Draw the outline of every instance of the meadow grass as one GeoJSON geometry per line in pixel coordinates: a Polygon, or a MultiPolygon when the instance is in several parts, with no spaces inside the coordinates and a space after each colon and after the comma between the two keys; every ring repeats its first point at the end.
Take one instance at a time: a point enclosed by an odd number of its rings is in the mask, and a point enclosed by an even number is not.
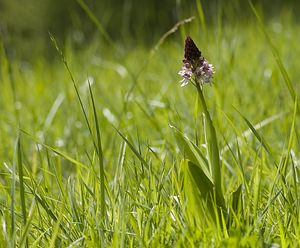
{"type": "Polygon", "coordinates": [[[30,65],[18,60],[10,61],[1,46],[0,125],[0,193],[1,226],[0,239],[2,247],[214,247],[295,247],[300,244],[299,207],[299,124],[297,120],[299,116],[297,93],[299,89],[297,82],[300,75],[298,57],[300,50],[298,43],[300,29],[287,12],[275,20],[264,23],[258,15],[246,23],[234,22],[229,25],[219,22],[215,25],[207,25],[200,6],[198,6],[198,15],[191,23],[179,25],[165,36],[153,49],[141,46],[131,49],[91,42],[84,51],[76,51],[70,43],[56,45],[55,34],[51,37],[58,60],[52,64],[42,57],[30,65]],[[182,64],[184,36],[190,34],[204,55],[215,67],[214,84],[203,87],[203,98],[199,100],[196,89],[191,85],[181,88],[177,74],[182,64]],[[213,166],[220,166],[220,173],[216,178],[212,174],[213,166]]]}

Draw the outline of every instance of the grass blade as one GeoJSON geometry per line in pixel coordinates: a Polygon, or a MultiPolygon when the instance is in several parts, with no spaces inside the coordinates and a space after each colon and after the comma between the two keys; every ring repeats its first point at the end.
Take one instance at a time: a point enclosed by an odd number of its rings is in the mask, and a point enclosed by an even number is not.
{"type": "Polygon", "coordinates": [[[97,28],[109,44],[114,44],[113,41],[106,31],[102,24],[101,24],[97,18],[90,9],[87,5],[83,0],[76,0],[80,6],[91,20],[96,26],[97,28]]]}
{"type": "Polygon", "coordinates": [[[26,242],[28,247],[28,234],[30,229],[30,225],[32,222],[35,212],[35,200],[33,200],[31,206],[30,211],[29,209],[29,214],[28,219],[24,228],[24,230],[20,239],[20,242],[19,247],[23,247],[24,242],[26,242]]]}
{"type": "Polygon", "coordinates": [[[197,10],[200,22],[201,28],[202,28],[201,33],[202,34],[206,35],[207,33],[206,26],[206,22],[204,13],[203,8],[201,1],[202,0],[196,0],[197,10]]]}
{"type": "Polygon", "coordinates": [[[53,229],[52,236],[50,241],[49,248],[53,248],[57,247],[56,241],[59,233],[59,228],[60,230],[61,223],[63,216],[61,213],[55,224],[53,227],[53,229]]]}
{"type": "Polygon", "coordinates": [[[61,50],[58,45],[56,40],[52,34],[50,32],[49,34],[50,38],[62,61],[69,75],[76,93],[76,95],[78,99],[82,113],[83,113],[85,121],[91,136],[92,141],[96,151],[98,152],[97,146],[94,138],[90,123],[88,119],[86,111],[84,107],[83,102],[79,93],[79,91],[72,73],[64,56],[61,50]]]}
{"type": "Polygon", "coordinates": [[[277,168],[277,163],[272,153],[271,149],[269,145],[264,138],[251,123],[246,117],[237,110],[238,112],[244,120],[256,138],[260,143],[262,146],[267,152],[270,156],[273,162],[276,166],[277,168]]]}
{"type": "MultiPolygon", "coordinates": [[[[272,42],[270,37],[267,32],[265,26],[264,26],[260,16],[259,15],[252,2],[250,1],[252,0],[248,0],[250,6],[255,16],[258,21],[260,27],[264,34],[268,44],[270,48],[274,58],[281,73],[285,83],[288,89],[293,102],[295,102],[296,98],[296,92],[294,88],[290,78],[281,59],[278,51],[272,42]]],[[[299,110],[299,104],[297,101],[297,107],[299,110]]]]}
{"type": "Polygon", "coordinates": [[[116,130],[123,140],[124,140],[131,150],[136,156],[144,166],[148,169],[150,168],[150,166],[144,159],[141,155],[140,153],[134,146],[121,132],[116,129],[116,130]]]}
{"type": "MultiPolygon", "coordinates": [[[[22,211],[23,223],[25,227],[26,225],[27,219],[26,206],[25,193],[24,186],[23,167],[22,157],[21,146],[20,135],[18,135],[17,142],[17,149],[18,163],[19,181],[21,206],[22,211]]],[[[26,237],[26,247],[28,247],[28,240],[26,237]]]]}
{"type": "Polygon", "coordinates": [[[103,155],[101,139],[101,135],[100,130],[97,113],[94,99],[90,83],[88,84],[89,88],[90,96],[92,101],[92,105],[94,116],[96,130],[97,142],[97,154],[99,159],[100,179],[100,208],[101,218],[104,219],[105,213],[105,177],[104,166],[103,155]]]}
{"type": "Polygon", "coordinates": [[[38,141],[38,140],[28,133],[26,131],[22,130],[21,130],[23,133],[27,135],[37,143],[44,147],[45,148],[55,153],[63,158],[76,165],[86,169],[90,169],[89,168],[87,165],[83,164],[70,156],[67,153],[63,152],[56,148],[50,146],[38,141]]]}
{"type": "Polygon", "coordinates": [[[15,194],[16,176],[16,159],[15,157],[18,151],[18,139],[15,148],[13,165],[12,172],[11,192],[11,202],[10,211],[11,217],[11,236],[10,245],[11,247],[15,247],[15,225],[16,227],[15,218],[15,194]]]}

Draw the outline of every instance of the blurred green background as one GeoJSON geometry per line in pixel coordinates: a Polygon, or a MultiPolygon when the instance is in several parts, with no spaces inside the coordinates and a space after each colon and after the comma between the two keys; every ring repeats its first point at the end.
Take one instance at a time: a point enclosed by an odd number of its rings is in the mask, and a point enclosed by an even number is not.
{"type": "MultiPolygon", "coordinates": [[[[102,41],[97,28],[76,0],[0,0],[0,37],[5,46],[9,57],[20,57],[27,60],[39,55],[50,57],[53,52],[48,32],[52,33],[61,42],[69,41],[74,47],[79,49],[88,45],[95,40],[102,41]]],[[[197,0],[150,0],[99,0],[85,0],[84,2],[97,18],[111,38],[117,43],[124,47],[134,47],[141,44],[151,46],[170,28],[178,21],[191,15],[195,15],[197,10],[197,0]]],[[[249,7],[248,1],[236,0],[223,1],[219,0],[202,1],[203,7],[208,26],[216,24],[221,15],[222,22],[234,23],[238,19],[247,22],[252,14],[249,7]]],[[[299,1],[293,0],[282,1],[278,0],[259,1],[259,0],[252,1],[258,10],[262,12],[264,17],[270,19],[275,19],[288,10],[296,21],[299,21],[299,1]]]]}

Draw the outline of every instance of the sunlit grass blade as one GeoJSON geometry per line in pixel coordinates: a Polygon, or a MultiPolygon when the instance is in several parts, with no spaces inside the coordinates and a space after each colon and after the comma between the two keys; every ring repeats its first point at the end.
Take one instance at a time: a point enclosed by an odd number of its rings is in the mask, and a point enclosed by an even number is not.
{"type": "Polygon", "coordinates": [[[270,198],[268,203],[266,207],[263,210],[260,215],[259,221],[263,220],[265,216],[272,206],[272,205],[275,201],[280,195],[282,192],[282,190],[278,190],[274,197],[270,198]]]}
{"type": "Polygon", "coordinates": [[[59,234],[59,232],[63,215],[60,213],[59,217],[55,223],[54,227],[53,225],[52,236],[49,244],[49,248],[53,248],[57,247],[56,241],[59,234]]]}
{"type": "Polygon", "coordinates": [[[69,74],[78,98],[83,115],[84,115],[85,121],[89,130],[92,141],[93,141],[94,147],[96,151],[99,158],[100,175],[100,179],[101,201],[101,215],[102,219],[104,218],[105,208],[105,177],[104,173],[103,154],[101,140],[100,131],[95,104],[94,99],[91,88],[89,83],[89,88],[90,96],[92,101],[92,105],[95,122],[96,129],[97,143],[94,137],[92,129],[89,121],[81,98],[79,92],[72,74],[62,52],[58,46],[57,42],[52,34],[49,34],[52,41],[56,49],[60,55],[63,62],[69,74]]]}
{"type": "Polygon", "coordinates": [[[84,235],[83,237],[81,237],[76,240],[70,244],[69,243],[69,247],[68,245],[67,248],[71,248],[79,246],[79,247],[83,245],[82,244],[85,239],[84,235]]]}
{"type": "MultiPolygon", "coordinates": [[[[39,203],[42,208],[44,209],[47,214],[47,216],[55,222],[57,223],[57,222],[60,217],[59,218],[57,216],[55,212],[55,209],[51,208],[46,198],[48,196],[44,197],[42,193],[41,195],[38,191],[39,186],[29,173],[29,175],[30,179],[33,186],[32,186],[27,183],[26,184],[26,185],[30,192],[34,197],[37,203],[39,203]]],[[[68,239],[72,241],[72,237],[68,234],[71,234],[68,232],[66,227],[59,220],[59,225],[61,229],[68,238],[68,239]]],[[[60,211],[57,213],[61,214],[60,216],[62,215],[62,212],[60,211]]],[[[62,207],[64,206],[62,203],[62,207]]]]}
{"type": "MultiPolygon", "coordinates": [[[[278,185],[279,179],[285,192],[285,193],[292,203],[289,204],[290,206],[295,203],[293,198],[298,199],[297,194],[298,196],[297,189],[295,192],[295,196],[294,198],[291,194],[290,187],[287,182],[286,179],[286,174],[285,172],[289,162],[293,142],[295,134],[295,125],[298,108],[298,105],[297,96],[294,103],[293,119],[291,124],[290,131],[288,139],[288,143],[286,151],[284,151],[282,157],[282,161],[279,165],[277,169],[276,175],[270,191],[269,198],[269,205],[275,189],[278,185]]],[[[294,171],[294,166],[292,161],[292,170],[293,180],[295,187],[296,188],[297,188],[296,179],[294,171]]]]}
{"type": "Polygon", "coordinates": [[[96,108],[94,98],[90,84],[91,83],[88,84],[89,88],[90,96],[92,101],[92,105],[95,123],[96,133],[97,147],[97,154],[99,159],[100,179],[100,200],[101,204],[100,205],[101,211],[100,209],[101,214],[101,218],[104,219],[105,213],[105,180],[104,163],[102,147],[101,138],[100,128],[99,124],[98,119],[96,108]]]}
{"type": "Polygon", "coordinates": [[[25,226],[22,233],[19,244],[20,247],[23,247],[23,245],[25,242],[28,243],[28,235],[30,230],[30,226],[32,223],[34,216],[36,208],[35,200],[33,200],[30,208],[28,218],[25,226]]]}
{"type": "Polygon", "coordinates": [[[274,157],[270,146],[264,138],[251,123],[244,115],[237,110],[238,112],[244,120],[254,135],[254,136],[262,146],[265,149],[272,159],[275,165],[277,166],[277,163],[274,157]]]}
{"type": "Polygon", "coordinates": [[[180,21],[175,24],[172,28],[162,35],[158,42],[156,44],[151,50],[149,54],[149,58],[146,61],[146,65],[147,65],[152,57],[158,49],[163,43],[166,39],[167,37],[174,33],[182,26],[186,24],[192,22],[195,17],[193,16],[188,18],[187,18],[180,21]]]}
{"type": "Polygon", "coordinates": [[[47,149],[55,153],[65,159],[78,166],[82,167],[86,169],[88,169],[88,166],[84,164],[73,158],[64,152],[59,150],[59,149],[52,147],[43,143],[39,141],[34,137],[24,130],[21,130],[23,133],[27,135],[33,140],[37,143],[41,145],[47,149]]]}
{"type": "Polygon", "coordinates": [[[128,139],[122,134],[119,130],[115,129],[117,132],[126,143],[131,150],[145,167],[148,169],[150,169],[150,166],[146,161],[141,155],[140,153],[128,139]]]}
{"type": "Polygon", "coordinates": [[[84,116],[84,119],[88,128],[92,140],[96,151],[98,152],[97,145],[93,135],[92,129],[89,121],[87,113],[84,107],[82,99],[79,93],[79,91],[72,73],[66,60],[62,51],[59,47],[57,42],[54,36],[50,33],[49,32],[49,36],[62,61],[69,75],[74,88],[76,93],[77,98],[79,102],[81,110],[84,116]]]}
{"type": "Polygon", "coordinates": [[[40,204],[47,213],[52,220],[57,223],[59,223],[59,226],[60,228],[63,232],[67,236],[70,241],[72,241],[72,237],[69,235],[70,233],[68,229],[63,225],[62,220],[62,212],[58,212],[59,216],[58,218],[57,216],[46,201],[46,199],[40,195],[36,194],[35,193],[35,198],[40,204]]]}
{"type": "MultiPolygon", "coordinates": [[[[277,120],[279,120],[285,116],[288,115],[288,112],[280,112],[280,113],[270,116],[252,126],[257,130],[257,131],[262,128],[267,126],[273,123],[277,120]]],[[[235,132],[238,136],[237,142],[240,142],[244,140],[248,137],[253,134],[251,127],[241,133],[239,130],[237,130],[234,124],[230,118],[224,113],[223,113],[226,118],[229,122],[232,127],[235,131],[235,132]]],[[[222,154],[228,151],[236,142],[237,141],[232,141],[227,144],[226,147],[222,148],[221,150],[221,154],[222,154]]]]}
{"type": "Polygon", "coordinates": [[[11,192],[10,199],[11,197],[10,212],[11,225],[10,228],[10,238],[9,243],[10,241],[10,246],[13,247],[15,246],[15,236],[16,228],[15,209],[15,202],[16,184],[16,173],[17,161],[16,156],[18,156],[18,139],[15,146],[14,154],[14,158],[12,170],[11,172],[12,174],[11,188],[11,192]]]}
{"type": "Polygon", "coordinates": [[[288,144],[286,154],[283,165],[283,168],[287,167],[290,158],[290,154],[292,149],[293,142],[295,134],[295,129],[296,117],[298,110],[298,103],[297,96],[296,96],[294,104],[294,108],[292,122],[290,129],[289,137],[288,138],[288,144]]]}
{"type": "MultiPolygon", "coordinates": [[[[26,201],[24,185],[23,168],[22,155],[21,146],[20,135],[18,135],[17,142],[17,147],[18,165],[19,178],[20,196],[21,205],[23,221],[24,226],[26,226],[27,220],[26,201]]],[[[28,239],[26,239],[26,247],[28,247],[28,239]]]]}

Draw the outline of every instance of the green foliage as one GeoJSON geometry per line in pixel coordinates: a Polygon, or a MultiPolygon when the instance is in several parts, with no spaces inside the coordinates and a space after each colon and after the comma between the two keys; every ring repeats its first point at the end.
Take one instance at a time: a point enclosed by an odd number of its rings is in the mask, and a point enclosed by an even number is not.
{"type": "Polygon", "coordinates": [[[59,60],[52,63],[42,56],[31,64],[9,57],[4,42],[0,47],[0,219],[0,242],[3,247],[232,247],[299,247],[299,141],[298,104],[299,52],[298,37],[300,32],[289,11],[266,23],[258,12],[245,23],[239,21],[222,23],[221,12],[216,12],[217,26],[212,25],[200,1],[194,4],[196,18],[178,23],[153,44],[153,50],[141,45],[129,50],[117,45],[113,47],[95,40],[78,52],[70,41],[60,46],[52,35],[52,51],[59,60]],[[206,58],[215,65],[216,72],[213,84],[197,91],[191,84],[181,89],[177,72],[181,67],[184,33],[191,35],[206,58]]]}

